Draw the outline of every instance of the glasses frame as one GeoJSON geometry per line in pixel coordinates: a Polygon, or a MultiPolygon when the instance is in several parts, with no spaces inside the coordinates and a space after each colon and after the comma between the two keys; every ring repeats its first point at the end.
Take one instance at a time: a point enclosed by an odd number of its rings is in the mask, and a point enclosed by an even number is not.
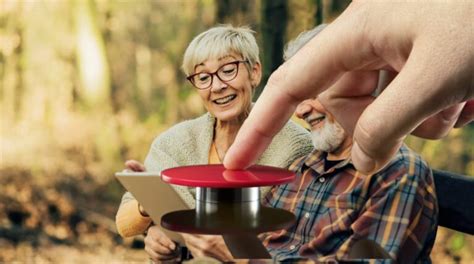
{"type": "Polygon", "coordinates": [[[215,75],[221,82],[225,83],[229,82],[233,80],[238,76],[240,63],[249,63],[249,61],[247,60],[236,60],[222,65],[215,71],[211,73],[207,72],[199,72],[186,77],[187,80],[197,89],[201,90],[205,90],[211,87],[213,83],[214,77],[215,75]],[[218,73],[222,68],[231,64],[236,64],[237,67],[236,72],[234,77],[226,81],[222,80],[218,73]],[[211,80],[208,86],[203,88],[197,87],[193,80],[195,76],[196,76],[203,73],[207,73],[211,76],[211,80]]]}

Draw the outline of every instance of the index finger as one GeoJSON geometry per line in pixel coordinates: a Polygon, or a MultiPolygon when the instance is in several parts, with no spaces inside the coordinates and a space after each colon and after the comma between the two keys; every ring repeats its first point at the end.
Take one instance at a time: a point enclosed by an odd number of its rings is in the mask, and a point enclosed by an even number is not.
{"type": "MultiPolygon", "coordinates": [[[[351,4],[341,16],[307,44],[293,57],[276,70],[270,77],[268,82],[246,121],[242,126],[234,142],[228,151],[224,160],[225,167],[229,169],[241,169],[246,168],[250,165],[262,154],[273,138],[286,123],[294,111],[298,103],[307,98],[314,97],[329,87],[347,71],[356,69],[362,65],[366,68],[377,68],[383,66],[377,61],[370,44],[362,34],[348,24],[353,23],[354,16],[345,19],[346,12],[351,12],[353,4],[351,4]]],[[[363,14],[359,12],[355,14],[356,19],[363,14]]]]}

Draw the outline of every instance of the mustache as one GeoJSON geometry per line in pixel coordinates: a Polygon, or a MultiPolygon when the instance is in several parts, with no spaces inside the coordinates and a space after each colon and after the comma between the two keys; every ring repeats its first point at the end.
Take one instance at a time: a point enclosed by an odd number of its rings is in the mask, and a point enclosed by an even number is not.
{"type": "Polygon", "coordinates": [[[324,115],[309,115],[303,118],[303,120],[309,124],[310,124],[315,121],[315,120],[324,118],[326,116],[324,115]]]}

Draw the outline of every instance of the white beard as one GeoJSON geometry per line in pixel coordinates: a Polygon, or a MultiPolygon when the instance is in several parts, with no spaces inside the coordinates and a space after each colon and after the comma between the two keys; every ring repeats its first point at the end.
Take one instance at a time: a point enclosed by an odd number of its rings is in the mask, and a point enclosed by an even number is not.
{"type": "Polygon", "coordinates": [[[326,120],[323,126],[319,129],[311,131],[312,139],[315,149],[326,152],[330,153],[336,150],[340,147],[344,140],[345,136],[345,132],[343,128],[339,124],[335,122],[331,123],[326,120]]]}

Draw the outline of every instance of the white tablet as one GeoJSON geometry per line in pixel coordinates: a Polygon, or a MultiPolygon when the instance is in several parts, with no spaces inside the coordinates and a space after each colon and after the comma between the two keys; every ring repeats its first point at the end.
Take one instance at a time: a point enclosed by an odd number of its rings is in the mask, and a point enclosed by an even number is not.
{"type": "MultiPolygon", "coordinates": [[[[161,217],[165,214],[173,211],[190,209],[187,205],[173,188],[171,185],[162,181],[159,173],[147,172],[127,172],[116,172],[115,175],[122,185],[132,194],[154,221],[160,228],[161,217]]],[[[161,228],[164,233],[172,240],[184,245],[184,240],[180,234],[161,228]]]]}

